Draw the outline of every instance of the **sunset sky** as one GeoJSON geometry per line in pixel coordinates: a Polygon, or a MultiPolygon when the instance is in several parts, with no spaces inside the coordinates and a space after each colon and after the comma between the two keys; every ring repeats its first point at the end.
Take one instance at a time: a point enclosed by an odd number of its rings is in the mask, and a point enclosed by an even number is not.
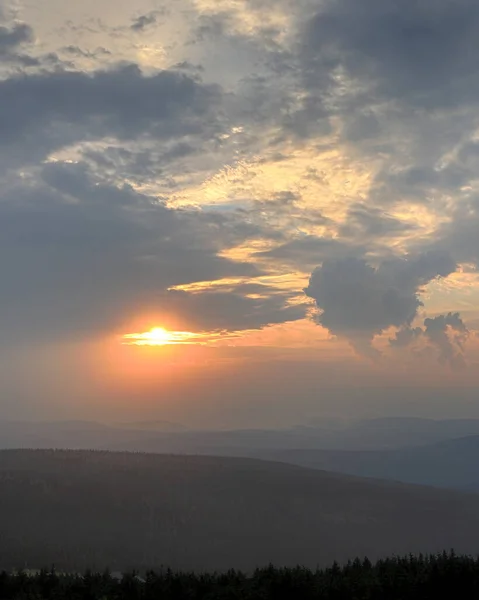
{"type": "Polygon", "coordinates": [[[195,426],[279,426],[299,423],[320,415],[369,416],[380,415],[479,416],[479,276],[479,3],[475,0],[86,0],[0,0],[0,418],[162,418],[195,426]]]}

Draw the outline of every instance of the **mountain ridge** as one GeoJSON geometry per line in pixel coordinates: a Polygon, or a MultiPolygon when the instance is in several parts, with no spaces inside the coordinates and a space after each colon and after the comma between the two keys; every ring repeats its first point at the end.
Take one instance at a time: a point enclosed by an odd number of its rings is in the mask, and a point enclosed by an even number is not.
{"type": "Polygon", "coordinates": [[[167,565],[173,568],[203,570],[250,569],[267,564],[315,566],[366,555],[373,559],[384,555],[411,552],[437,552],[453,547],[459,552],[479,553],[479,503],[475,495],[443,490],[361,479],[279,463],[255,459],[53,450],[5,450],[0,452],[0,536],[0,568],[37,567],[54,563],[59,569],[110,568],[114,570],[143,569],[167,565]]]}

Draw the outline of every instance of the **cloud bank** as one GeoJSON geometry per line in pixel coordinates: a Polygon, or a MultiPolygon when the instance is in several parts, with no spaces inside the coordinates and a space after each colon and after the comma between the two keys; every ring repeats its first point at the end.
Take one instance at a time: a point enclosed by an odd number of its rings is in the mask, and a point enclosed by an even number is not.
{"type": "MultiPolygon", "coordinates": [[[[435,279],[446,277],[456,270],[456,263],[447,255],[429,253],[413,257],[393,259],[382,262],[375,268],[362,259],[353,257],[335,260],[327,260],[313,272],[305,292],[315,303],[320,312],[317,318],[318,323],[329,330],[331,334],[347,338],[353,346],[362,352],[375,352],[371,345],[374,337],[393,327],[404,329],[398,341],[403,342],[407,335],[414,337],[416,330],[411,330],[410,326],[417,316],[419,308],[423,306],[420,296],[423,287],[435,279]]],[[[434,336],[435,320],[427,323],[426,334],[434,343],[439,343],[438,337],[434,336]]],[[[447,323],[458,327],[458,323],[451,323],[452,316],[447,323]]]]}

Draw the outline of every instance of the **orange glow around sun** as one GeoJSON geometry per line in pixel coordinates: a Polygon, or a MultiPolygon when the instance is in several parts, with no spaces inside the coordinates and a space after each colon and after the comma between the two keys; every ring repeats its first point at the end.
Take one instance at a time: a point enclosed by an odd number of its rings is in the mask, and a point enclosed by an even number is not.
{"type": "Polygon", "coordinates": [[[123,343],[127,345],[146,346],[159,346],[185,344],[201,344],[202,335],[190,332],[176,331],[169,331],[161,327],[155,327],[148,331],[141,333],[133,333],[122,335],[123,343]]]}

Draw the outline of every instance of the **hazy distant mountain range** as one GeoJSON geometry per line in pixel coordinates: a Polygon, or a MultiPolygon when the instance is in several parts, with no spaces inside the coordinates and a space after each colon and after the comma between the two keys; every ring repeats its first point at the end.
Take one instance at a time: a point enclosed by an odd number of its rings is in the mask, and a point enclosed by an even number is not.
{"type": "Polygon", "coordinates": [[[431,445],[393,450],[364,451],[298,450],[284,450],[271,452],[259,451],[257,456],[312,468],[321,469],[359,476],[393,480],[411,483],[453,488],[474,491],[479,491],[479,436],[469,436],[464,438],[445,441],[431,445]]]}
{"type": "Polygon", "coordinates": [[[389,449],[428,444],[445,440],[479,434],[479,419],[437,420],[413,418],[386,418],[354,421],[335,419],[316,420],[312,423],[287,429],[199,430],[190,430],[182,424],[165,421],[154,421],[123,423],[101,423],[89,421],[28,422],[24,421],[0,421],[0,448],[18,447],[36,442],[44,444],[69,443],[87,447],[93,442],[96,448],[111,443],[135,442],[162,443],[172,443],[187,448],[210,446],[230,446],[234,448],[305,448],[347,450],[368,450],[389,449]]]}
{"type": "Polygon", "coordinates": [[[191,431],[179,424],[162,421],[150,422],[104,424],[84,421],[70,421],[51,423],[0,422],[0,448],[49,448],[94,449],[179,454],[249,457],[285,462],[302,466],[362,476],[475,491],[479,491],[479,420],[455,420],[441,421],[405,418],[350,421],[335,420],[319,421],[309,425],[279,430],[191,431]]]}
{"type": "Polygon", "coordinates": [[[55,564],[59,569],[80,570],[86,567],[120,569],[158,567],[162,565],[185,569],[248,569],[273,562],[276,566],[301,564],[312,567],[367,554],[371,559],[388,554],[434,552],[453,547],[459,552],[476,554],[479,550],[479,503],[476,495],[443,490],[353,478],[279,463],[244,459],[74,451],[1,451],[0,456],[0,568],[31,567],[55,564]]]}

